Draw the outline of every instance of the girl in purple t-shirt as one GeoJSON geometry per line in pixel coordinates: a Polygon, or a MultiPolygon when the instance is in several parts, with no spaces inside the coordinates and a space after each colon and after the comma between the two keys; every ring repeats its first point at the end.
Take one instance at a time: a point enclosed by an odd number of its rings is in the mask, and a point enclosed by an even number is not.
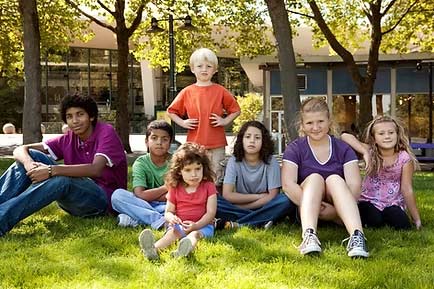
{"type": "Polygon", "coordinates": [[[343,134],[342,139],[363,155],[366,162],[366,176],[363,181],[362,186],[362,193],[358,204],[363,225],[371,227],[379,227],[384,225],[388,225],[396,229],[411,229],[411,224],[406,212],[407,207],[417,229],[421,229],[421,221],[412,187],[412,181],[413,173],[418,164],[416,159],[410,147],[408,138],[405,133],[402,124],[396,120],[388,116],[378,116],[368,124],[365,136],[365,143],[361,143],[353,136],[349,134],[343,134]]]}
{"type": "Polygon", "coordinates": [[[305,136],[297,139],[288,145],[283,155],[282,176],[282,188],[292,201],[299,206],[303,233],[303,240],[299,248],[302,255],[321,252],[321,245],[316,234],[318,218],[326,220],[341,220],[350,234],[347,249],[348,257],[369,257],[366,245],[359,213],[356,201],[359,197],[361,180],[356,155],[347,144],[329,135],[331,123],[329,110],[326,102],[320,98],[310,98],[302,102],[300,114],[300,130],[305,136]]]}
{"type": "Polygon", "coordinates": [[[171,254],[176,257],[186,257],[193,251],[199,239],[204,238],[211,238],[214,234],[214,227],[213,223],[217,208],[216,186],[214,185],[215,175],[211,168],[211,164],[204,147],[194,143],[187,142],[178,148],[171,160],[170,167],[165,179],[168,190],[165,217],[168,227],[167,231],[162,238],[155,242],[152,231],[148,229],[143,230],[139,237],[140,246],[146,258],[150,259],[159,259],[158,253],[180,239],[178,249],[171,254]]]}

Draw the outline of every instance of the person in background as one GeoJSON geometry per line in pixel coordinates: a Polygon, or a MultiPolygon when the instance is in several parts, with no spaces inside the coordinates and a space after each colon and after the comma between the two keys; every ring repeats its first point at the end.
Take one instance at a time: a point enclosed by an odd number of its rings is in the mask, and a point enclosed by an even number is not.
{"type": "Polygon", "coordinates": [[[8,123],[4,124],[2,129],[4,134],[16,134],[16,130],[15,126],[11,123],[8,123]]]}

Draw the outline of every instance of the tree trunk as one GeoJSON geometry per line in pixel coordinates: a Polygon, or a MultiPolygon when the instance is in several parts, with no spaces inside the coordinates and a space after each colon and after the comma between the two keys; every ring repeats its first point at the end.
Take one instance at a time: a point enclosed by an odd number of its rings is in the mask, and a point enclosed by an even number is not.
{"type": "Polygon", "coordinates": [[[360,101],[358,127],[359,130],[362,134],[367,125],[372,119],[372,103],[373,87],[375,80],[367,80],[357,84],[357,90],[359,95],[360,101]]]}
{"type": "Polygon", "coordinates": [[[128,36],[125,32],[119,31],[117,34],[118,56],[117,84],[118,92],[116,100],[116,122],[115,126],[116,130],[119,135],[125,150],[128,154],[132,152],[129,141],[129,132],[130,128],[129,123],[128,100],[129,98],[128,75],[128,61],[129,49],[128,36]]]}
{"type": "Polygon", "coordinates": [[[295,125],[295,119],[300,107],[300,99],[297,84],[297,78],[295,56],[292,41],[292,33],[290,24],[288,18],[288,14],[283,0],[266,0],[271,21],[274,33],[277,43],[281,82],[281,92],[283,97],[285,125],[287,133],[289,137],[288,141],[298,137],[298,129],[295,125]]]}
{"type": "Polygon", "coordinates": [[[40,54],[40,40],[39,23],[36,2],[36,0],[20,0],[19,3],[20,12],[22,16],[23,22],[24,65],[25,89],[23,116],[23,144],[40,142],[42,140],[41,127],[41,77],[40,54]]]}

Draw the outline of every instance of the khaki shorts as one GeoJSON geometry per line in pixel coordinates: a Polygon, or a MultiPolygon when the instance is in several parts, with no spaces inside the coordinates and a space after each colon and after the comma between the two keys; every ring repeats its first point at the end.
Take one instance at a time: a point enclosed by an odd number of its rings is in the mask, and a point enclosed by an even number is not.
{"type": "Polygon", "coordinates": [[[225,147],[221,147],[219,148],[209,149],[207,150],[207,154],[211,162],[211,166],[212,170],[216,173],[216,178],[215,183],[218,184],[220,180],[224,175],[223,168],[221,164],[221,163],[225,158],[225,147]]]}

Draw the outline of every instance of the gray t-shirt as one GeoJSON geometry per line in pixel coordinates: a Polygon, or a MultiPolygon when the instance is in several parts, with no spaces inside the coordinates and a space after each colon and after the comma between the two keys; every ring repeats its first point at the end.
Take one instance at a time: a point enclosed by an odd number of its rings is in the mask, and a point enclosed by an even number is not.
{"type": "Polygon", "coordinates": [[[266,164],[261,161],[257,165],[253,166],[248,165],[244,160],[238,163],[232,155],[227,164],[224,180],[224,184],[231,184],[235,186],[236,192],[246,194],[256,194],[266,192],[269,190],[281,187],[280,166],[274,156],[271,156],[269,164],[266,164]]]}

